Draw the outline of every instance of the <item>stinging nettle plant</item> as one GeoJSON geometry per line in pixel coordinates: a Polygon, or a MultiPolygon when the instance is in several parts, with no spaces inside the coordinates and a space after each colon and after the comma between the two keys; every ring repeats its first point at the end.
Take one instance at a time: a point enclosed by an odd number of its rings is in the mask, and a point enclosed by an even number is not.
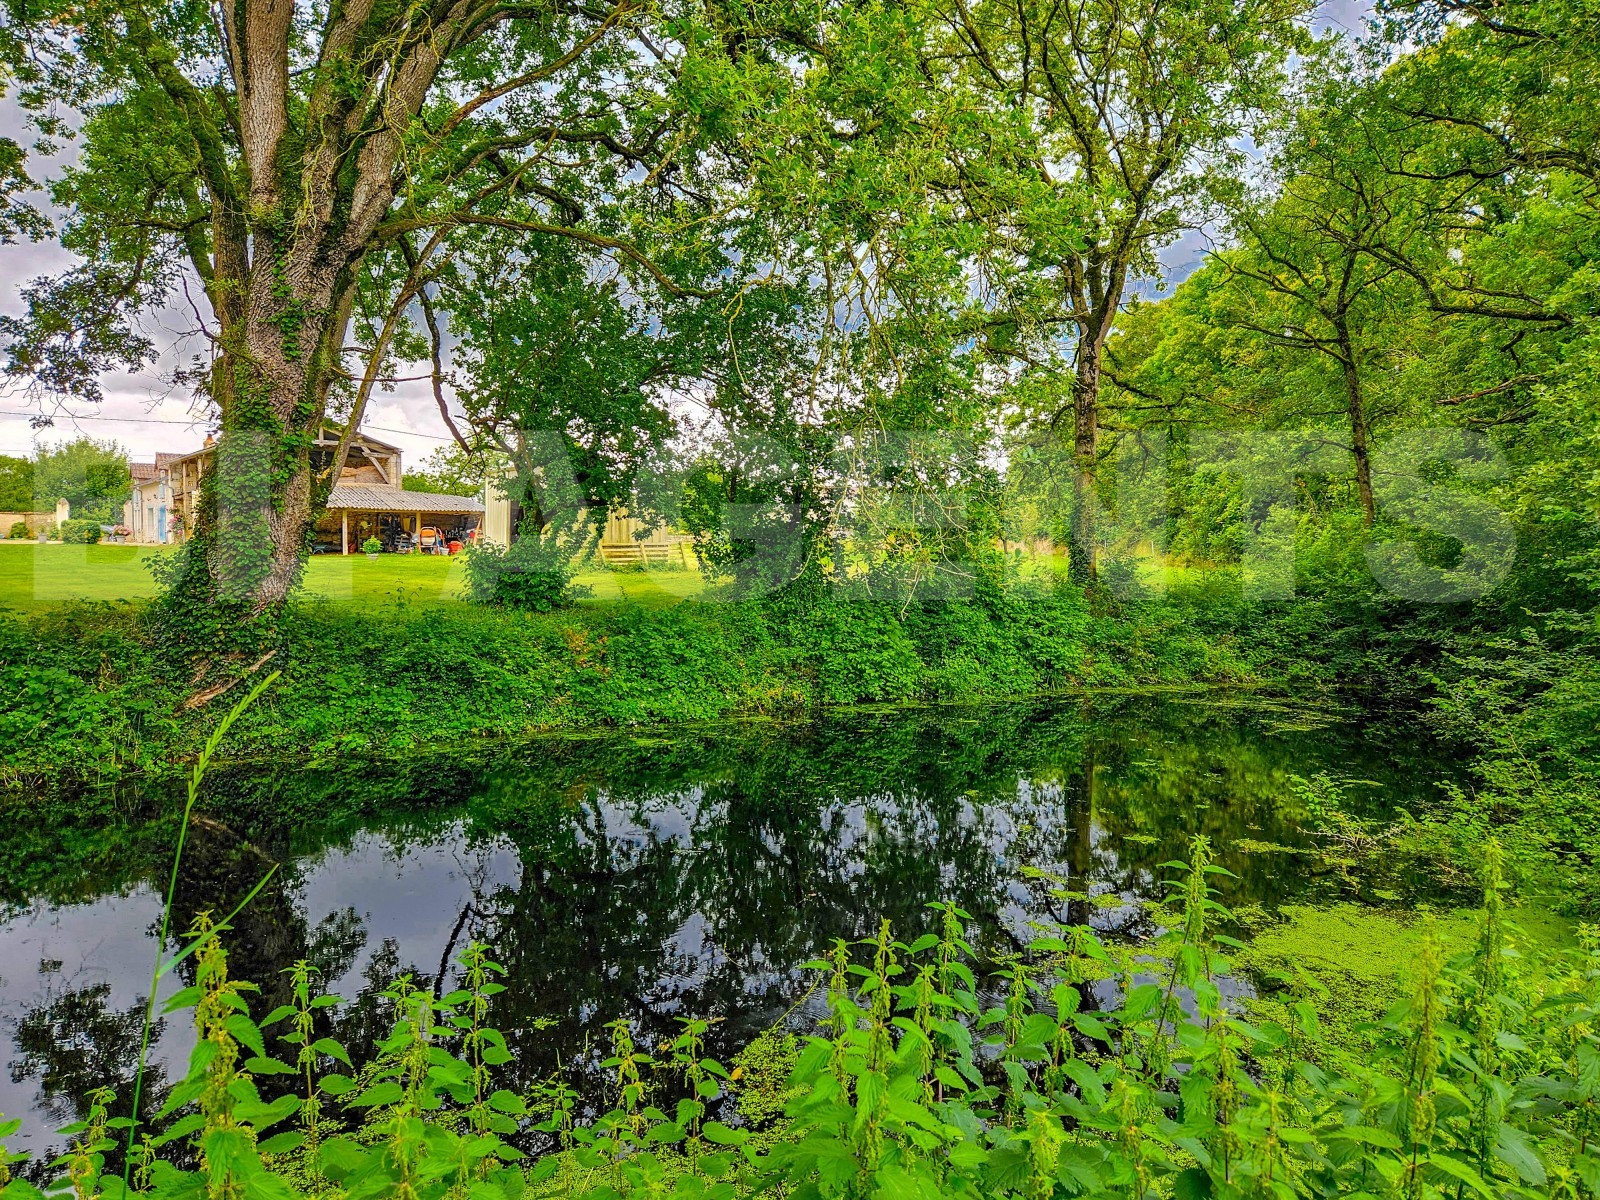
{"type": "MultiPolygon", "coordinates": [[[[1594,1195],[1600,1169],[1594,1146],[1600,1074],[1600,939],[1588,928],[1566,967],[1537,976],[1526,971],[1502,906],[1499,847],[1487,848],[1477,942],[1452,958],[1429,932],[1410,996],[1365,1029],[1359,1052],[1327,1041],[1304,998],[1290,1004],[1291,1026],[1247,1020],[1224,995],[1227,914],[1209,881],[1226,875],[1201,837],[1175,871],[1166,932],[1131,954],[1107,948],[1084,926],[1045,929],[987,985],[973,969],[964,911],[936,904],[936,930],[903,944],[885,923],[875,937],[810,964],[826,982],[826,1018],[798,1050],[782,1118],[766,1129],[736,1128],[709,1115],[736,1096],[734,1076],[702,1052],[707,1023],[690,1018],[656,1056],[638,1045],[626,1020],[609,1025],[615,1106],[585,1120],[575,1092],[558,1076],[520,1093],[494,1086],[494,1072],[512,1057],[490,1020],[503,971],[477,943],[459,956],[455,989],[439,997],[403,977],[386,991],[395,1022],[366,1065],[352,1072],[343,1046],[315,1035],[316,1013],[340,1002],[317,992],[306,964],[291,969],[291,999],[258,1024],[249,1017],[250,986],[230,978],[217,926],[203,915],[190,932],[196,979],[167,1005],[194,1011],[199,1037],[187,1075],[168,1098],[159,1134],[146,1133],[123,1178],[106,1169],[120,1122],[108,1092],[96,1093],[55,1168],[64,1194],[94,1196],[587,1197],[978,1197],[1008,1200],[1388,1196],[1410,1200],[1594,1195]],[[262,1085],[276,1075],[291,1083],[268,1101],[262,1085]],[[289,1052],[275,1057],[266,1043],[275,1026],[289,1052]]],[[[0,1198],[34,1200],[41,1193],[13,1176],[19,1157],[0,1151],[0,1198]]]]}

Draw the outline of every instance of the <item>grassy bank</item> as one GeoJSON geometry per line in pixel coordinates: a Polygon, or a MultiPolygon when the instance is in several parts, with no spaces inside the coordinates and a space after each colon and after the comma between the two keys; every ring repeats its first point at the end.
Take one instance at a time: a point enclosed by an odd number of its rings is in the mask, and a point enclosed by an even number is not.
{"type": "MultiPolygon", "coordinates": [[[[355,605],[307,599],[285,625],[287,639],[275,663],[283,679],[229,736],[227,754],[295,757],[449,747],[470,739],[519,736],[534,732],[804,714],[829,706],[975,700],[1045,694],[1087,687],[1272,684],[1299,691],[1328,688],[1367,652],[1368,634],[1303,605],[1266,619],[1231,608],[1152,601],[1119,609],[1093,609],[1078,589],[1018,585],[997,596],[912,604],[823,591],[804,599],[787,593],[733,603],[693,600],[666,607],[617,602],[535,614],[399,601],[355,605]],[[1293,658],[1279,652],[1285,643],[1301,646],[1293,658]]],[[[14,784],[124,773],[182,759],[207,735],[217,704],[186,710],[192,676],[164,652],[138,604],[80,604],[0,617],[0,687],[13,699],[0,718],[5,775],[14,784]]]]}
{"type": "MultiPolygon", "coordinates": [[[[1104,688],[1247,687],[1303,699],[1328,695],[1425,716],[1472,770],[1446,811],[1407,815],[1386,826],[1341,816],[1340,835],[1396,879],[1425,862],[1455,887],[1472,878],[1478,847],[1492,834],[1506,845],[1511,879],[1577,913],[1600,910],[1600,836],[1592,654],[1585,640],[1559,650],[1533,636],[1516,642],[1483,634],[1472,612],[1409,607],[1370,593],[1326,591],[1264,604],[1246,603],[1221,572],[1170,590],[1098,595],[1044,579],[1018,580],[979,595],[949,597],[820,585],[735,601],[700,587],[690,573],[614,573],[619,593],[546,614],[478,608],[452,598],[450,559],[313,560],[305,594],[283,623],[283,643],[260,671],[280,669],[282,678],[226,739],[223,757],[304,762],[341,755],[449,754],[469,744],[547,732],[637,728],[744,718],[797,719],[842,706],[980,702],[1104,688]]],[[[22,802],[40,790],[171,768],[192,758],[230,694],[191,708],[196,675],[163,641],[143,601],[79,601],[0,616],[0,783],[22,802]]],[[[137,547],[91,547],[104,578],[136,568],[137,547]]],[[[0,547],[0,562],[44,561],[43,552],[77,547],[0,547]]],[[[1336,788],[1317,803],[1340,808],[1336,788]]]]}
{"type": "MultiPolygon", "coordinates": [[[[1014,579],[1002,590],[945,598],[867,586],[797,588],[734,602],[686,572],[604,574],[615,590],[548,614],[481,609],[454,598],[455,564],[445,558],[315,559],[273,662],[283,677],[224,743],[224,757],[307,761],[341,755],[448,754],[467,744],[554,731],[644,727],[745,718],[801,719],[831,707],[989,701],[1104,688],[1249,687],[1301,698],[1334,695],[1424,715],[1472,767],[1472,777],[1446,810],[1381,826],[1346,820],[1340,836],[1382,858],[1395,878],[1424,861],[1451,872],[1451,887],[1471,878],[1478,847],[1491,834],[1506,844],[1511,878],[1579,913],[1600,910],[1600,812],[1596,804],[1595,661],[1586,639],[1559,649],[1534,635],[1515,641],[1486,634],[1473,611],[1409,607],[1376,594],[1333,589],[1252,605],[1224,573],[1095,598],[1046,578],[1014,579]]],[[[52,592],[32,577],[33,610],[0,615],[0,782],[21,799],[40,789],[169,768],[192,758],[228,699],[191,707],[195,675],[164,643],[142,600],[43,603],[52,592]]],[[[97,569],[103,595],[128,584],[140,547],[0,547],[0,564],[53,562],[57,550],[97,569]]]]}

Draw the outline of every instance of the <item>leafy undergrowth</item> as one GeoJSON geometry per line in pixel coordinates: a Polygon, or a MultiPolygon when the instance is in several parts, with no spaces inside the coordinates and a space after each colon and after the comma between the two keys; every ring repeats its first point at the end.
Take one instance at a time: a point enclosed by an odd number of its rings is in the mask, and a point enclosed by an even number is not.
{"type": "Polygon", "coordinates": [[[168,1006],[193,1010],[198,1036],[187,1076],[143,1129],[120,1115],[116,1096],[98,1092],[67,1153],[49,1166],[0,1155],[0,1198],[30,1200],[48,1180],[78,1196],[403,1197],[508,1200],[524,1197],[883,1197],[1065,1198],[1397,1196],[1417,1200],[1586,1194],[1600,1181],[1593,1113],[1600,1089],[1600,954],[1588,929],[1581,949],[1533,971],[1501,909],[1498,847],[1486,846],[1484,900],[1465,949],[1451,957],[1437,928],[1423,929],[1407,994],[1365,1030],[1368,1046],[1353,1054],[1325,1035],[1307,999],[1287,1003],[1284,1022],[1244,1020],[1229,1002],[1226,951],[1205,840],[1197,839],[1175,882],[1167,932],[1130,966],[1117,964],[1087,927],[1048,928],[991,981],[974,977],[963,912],[944,905],[941,931],[905,946],[887,929],[854,950],[841,942],[826,962],[827,1018],[811,1037],[773,1040],[747,1055],[756,1103],[737,1118],[744,1065],[728,1070],[702,1053],[704,1022],[685,1017],[679,1037],[656,1050],[636,1045],[625,1021],[610,1026],[614,1107],[591,1118],[559,1075],[520,1094],[495,1087],[495,1068],[512,1057],[493,1021],[499,969],[475,946],[462,957],[455,991],[437,996],[403,978],[388,990],[393,1029],[358,1071],[341,1045],[318,1035],[319,1014],[339,1001],[317,994],[309,969],[296,969],[292,1002],[254,1020],[249,985],[230,979],[215,928],[203,919],[192,933],[192,981],[168,1006]]]}
{"type": "MultiPolygon", "coordinates": [[[[270,666],[282,671],[282,684],[234,730],[224,751],[231,756],[313,757],[348,751],[378,752],[551,730],[803,715],[828,706],[975,700],[1036,695],[1085,687],[1274,683],[1300,691],[1330,689],[1364,651],[1342,635],[1318,648],[1299,635],[1308,619],[1295,609],[1274,615],[1156,603],[1096,612],[1077,589],[1018,585],[994,596],[909,605],[826,593],[725,603],[687,602],[664,610],[629,606],[536,613],[404,604],[363,610],[308,603],[283,623],[284,641],[270,666]],[[1299,655],[1287,660],[1277,651],[1284,638],[1299,637],[1299,655]]],[[[167,653],[138,606],[82,604],[29,617],[0,615],[0,777],[15,785],[112,777],[193,755],[221,705],[187,709],[196,672],[167,653]]]]}

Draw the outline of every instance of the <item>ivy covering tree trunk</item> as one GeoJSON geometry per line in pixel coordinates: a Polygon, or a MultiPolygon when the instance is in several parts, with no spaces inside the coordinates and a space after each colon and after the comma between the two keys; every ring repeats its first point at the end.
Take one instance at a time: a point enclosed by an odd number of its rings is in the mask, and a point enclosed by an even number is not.
{"type": "MultiPolygon", "coordinates": [[[[313,10],[277,0],[224,0],[215,7],[136,1],[96,6],[45,0],[13,10],[2,26],[25,112],[45,136],[77,136],[80,155],[53,185],[53,201],[69,213],[61,239],[83,264],[26,289],[27,314],[6,320],[7,370],[51,400],[100,398],[99,376],[117,365],[146,366],[158,356],[138,317],[164,307],[187,307],[206,334],[206,362],[180,376],[211,404],[221,431],[181,579],[250,619],[274,612],[296,587],[312,523],[340,469],[373,389],[431,350],[408,316],[419,300],[428,314],[435,395],[448,425],[439,332],[429,301],[461,248],[497,235],[514,261],[531,262],[563,242],[610,266],[634,299],[712,297],[691,281],[712,278],[739,286],[721,226],[707,222],[731,177],[725,121],[760,91],[693,66],[702,54],[725,66],[743,51],[700,36],[712,15],[693,1],[659,12],[629,0],[530,6],[510,0],[352,0],[313,10]],[[336,452],[313,461],[312,445],[326,427],[344,430],[336,452]],[[73,131],[55,113],[63,103],[83,118],[73,131]]],[[[13,226],[39,234],[13,195],[31,184],[19,169],[2,181],[13,226]]]]}

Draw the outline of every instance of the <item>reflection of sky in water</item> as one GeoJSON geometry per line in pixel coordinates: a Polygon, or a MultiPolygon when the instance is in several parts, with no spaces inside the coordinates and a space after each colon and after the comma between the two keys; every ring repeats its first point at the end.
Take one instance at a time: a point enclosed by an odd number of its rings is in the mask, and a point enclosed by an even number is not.
{"type": "MultiPolygon", "coordinates": [[[[523,872],[514,846],[502,839],[471,838],[459,823],[426,845],[400,844],[380,831],[359,831],[346,846],[321,851],[296,863],[296,905],[312,926],[351,910],[359,923],[359,948],[339,978],[325,981],[326,990],[352,998],[362,989],[366,970],[387,941],[395,944],[401,967],[434,974],[443,958],[457,954],[471,933],[460,929],[463,909],[474,905],[469,931],[495,919],[493,897],[500,889],[516,890],[523,872]]],[[[127,894],[54,909],[41,906],[0,927],[0,1006],[7,1015],[1,1045],[8,1068],[18,1056],[13,1036],[20,1014],[69,989],[110,982],[109,1008],[116,1011],[139,1003],[151,968],[161,900],[150,888],[140,887],[127,894]],[[60,960],[60,971],[39,972],[43,960],[60,960]]],[[[669,849],[680,864],[697,852],[696,839],[728,818],[698,785],[631,801],[600,788],[573,826],[580,845],[603,837],[609,855],[624,860],[646,848],[669,849]]],[[[939,815],[917,795],[889,791],[836,801],[820,812],[842,882],[867,872],[871,848],[885,840],[902,845],[932,844],[939,833],[939,815]]],[[[659,974],[643,1001],[662,1013],[686,1015],[685,996],[698,994],[729,956],[715,941],[716,914],[694,912],[669,933],[660,947],[659,974]]],[[[961,802],[954,822],[989,846],[995,866],[1010,872],[1018,865],[1019,833],[1064,820],[1060,785],[1032,786],[1023,781],[1008,804],[961,802]]],[[[740,950],[741,990],[754,1001],[775,992],[798,995],[806,986],[795,962],[775,960],[759,941],[740,950]]],[[[42,1152],[37,1079],[14,1080],[9,1069],[0,1078],[0,1112],[32,1114],[24,1148],[42,1152]]],[[[165,1061],[178,1073],[194,1038],[187,1019],[179,1014],[154,1049],[151,1061],[165,1061]]],[[[1021,880],[1011,883],[999,918],[1019,938],[1027,938],[1029,922],[1039,917],[1021,880]]],[[[786,851],[777,834],[768,830],[760,839],[775,856],[786,851]]],[[[956,867],[946,862],[939,873],[946,884],[954,882],[956,867]]],[[[801,1010],[820,1013],[821,993],[801,1010]]],[[[181,985],[169,976],[163,996],[181,985]]]]}
{"type": "MultiPolygon", "coordinates": [[[[352,908],[364,924],[365,944],[350,970],[326,990],[352,996],[374,951],[390,938],[399,945],[402,961],[432,972],[445,951],[462,906],[492,886],[516,883],[520,865],[509,846],[466,849],[457,837],[435,845],[398,847],[379,833],[363,832],[348,849],[330,851],[302,865],[301,906],[313,919],[352,908]]],[[[36,907],[0,927],[0,1049],[5,1069],[0,1075],[0,1113],[39,1115],[37,1079],[15,1080],[16,1026],[25,1010],[38,1008],[65,992],[109,983],[108,1008],[116,1012],[138,1003],[146,996],[163,904],[151,888],[139,887],[128,894],[60,908],[36,907]]],[[[151,1061],[183,1065],[195,1038],[187,1014],[175,1014],[152,1051],[151,1061]]],[[[38,1135],[54,1121],[27,1120],[15,1148],[38,1152],[58,1139],[38,1135]]],[[[164,999],[183,985],[174,973],[167,975],[158,994],[164,999]]]]}
{"type": "MultiPolygon", "coordinates": [[[[99,899],[86,905],[57,908],[37,906],[0,927],[0,1047],[4,1052],[4,1070],[0,1072],[0,1114],[33,1114],[12,1148],[40,1152],[49,1139],[38,1136],[55,1122],[42,1119],[37,1109],[37,1080],[14,1080],[16,1026],[26,1010],[40,1007],[66,992],[109,984],[108,1006],[115,1012],[138,1004],[147,996],[150,976],[155,964],[156,936],[162,909],[160,898],[149,888],[139,887],[124,895],[99,899]]],[[[182,1019],[169,1022],[151,1057],[171,1061],[185,1060],[194,1040],[192,1026],[182,1019]]],[[[158,994],[163,998],[178,990],[182,983],[169,973],[158,994]]]]}
{"type": "Polygon", "coordinates": [[[459,826],[448,840],[425,846],[396,846],[380,833],[362,832],[349,849],[330,852],[303,866],[302,909],[314,917],[353,909],[363,922],[366,943],[349,971],[335,981],[326,981],[327,991],[353,996],[375,949],[391,938],[400,947],[402,963],[433,974],[446,950],[463,908],[476,897],[498,886],[516,887],[521,868],[514,850],[504,843],[466,848],[459,826]]]}
{"type": "MultiPolygon", "coordinates": [[[[1104,933],[1153,931],[1143,901],[1160,894],[1160,862],[1180,856],[1190,831],[1210,828],[1220,840],[1293,838],[1277,817],[1284,769],[1316,770],[1303,744],[1247,733],[1229,716],[1210,733],[1140,727],[1098,740],[1067,740],[1022,768],[1004,756],[946,769],[946,743],[934,737],[891,769],[858,774],[859,788],[827,781],[830,744],[820,737],[814,760],[795,747],[679,767],[626,785],[602,771],[583,771],[581,788],[536,772],[481,776],[429,822],[385,830],[380,820],[287,863],[288,896],[282,919],[304,918],[305,930],[284,929],[284,944],[296,955],[320,937],[343,947],[327,989],[354,999],[386,963],[432,975],[473,936],[513,944],[509,1037],[546,1015],[562,1020],[562,1061],[593,1060],[598,1024],[624,1012],[656,1014],[655,1037],[677,1016],[726,1017],[722,1035],[742,1038],[785,1013],[814,981],[797,964],[825,951],[832,936],[871,936],[881,914],[906,923],[924,898],[957,897],[980,918],[982,942],[1000,951],[1031,940],[1037,922],[1085,918],[1104,933]],[[1024,867],[1060,876],[1092,902],[1066,905],[1024,867]],[[492,797],[491,817],[471,817],[478,794],[492,797]]],[[[152,888],[141,885],[83,903],[25,909],[0,928],[0,1112],[24,1116],[35,1152],[58,1141],[37,1133],[52,1123],[38,1111],[38,1079],[12,1079],[17,1025],[27,1014],[69,990],[106,983],[112,1013],[138,1004],[148,980],[161,904],[152,888]],[[40,962],[62,963],[41,976],[40,962]]],[[[1229,888],[1280,889],[1281,863],[1233,856],[1228,865],[1250,875],[1229,888]]],[[[180,1014],[156,1047],[156,1058],[181,1065],[193,1034],[180,1014]]],[[[1358,767],[1360,778],[1414,779],[1417,759],[1358,767]]],[[[1351,751],[1332,740],[1314,744],[1314,756],[1342,762],[1351,751]]],[[[822,1014],[820,988],[800,1003],[800,1018],[822,1014]]],[[[872,747],[847,731],[838,735],[852,756],[872,747]]],[[[319,845],[315,824],[283,842],[319,845]]],[[[1033,727],[1021,726],[1004,746],[1027,745],[1033,727]]],[[[1102,1006],[1113,1002],[1114,982],[1096,987],[1102,1006]]],[[[263,956],[267,971],[289,965],[263,956]]]]}

